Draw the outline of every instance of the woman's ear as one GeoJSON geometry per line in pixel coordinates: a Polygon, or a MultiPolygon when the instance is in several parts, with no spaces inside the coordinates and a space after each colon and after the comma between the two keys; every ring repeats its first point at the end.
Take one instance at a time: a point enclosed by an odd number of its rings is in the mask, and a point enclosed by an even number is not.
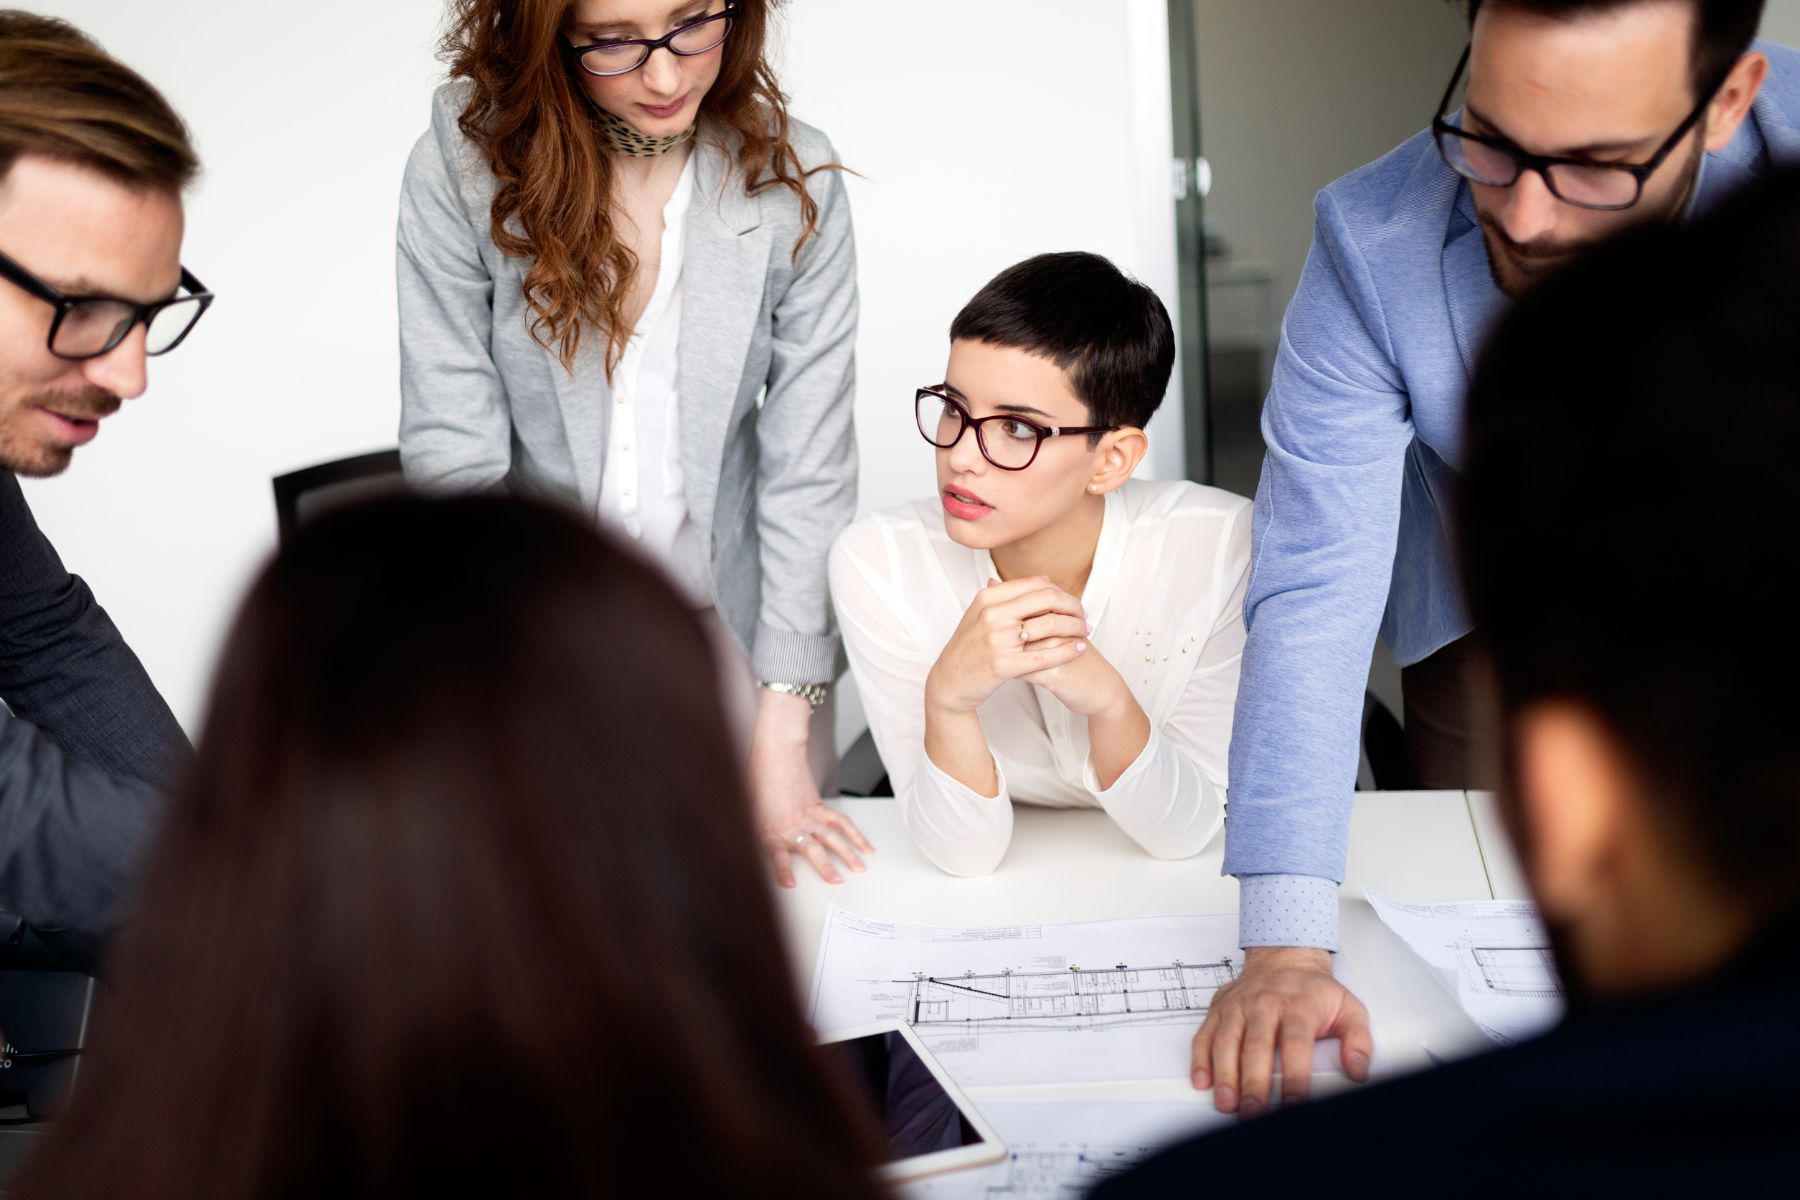
{"type": "Polygon", "coordinates": [[[1140,428],[1128,426],[1102,435],[1093,457],[1094,465],[1088,485],[1088,492],[1095,494],[1103,494],[1117,488],[1130,478],[1146,454],[1148,447],[1147,434],[1140,428]]]}

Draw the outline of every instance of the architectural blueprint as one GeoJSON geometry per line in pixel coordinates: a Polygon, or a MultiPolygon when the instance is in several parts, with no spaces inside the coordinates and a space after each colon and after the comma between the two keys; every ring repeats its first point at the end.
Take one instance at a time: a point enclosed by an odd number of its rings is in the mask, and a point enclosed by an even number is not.
{"type": "Polygon", "coordinates": [[[1205,1099],[1186,1102],[1108,1101],[1102,1103],[1026,1100],[976,1102],[981,1112],[1008,1146],[1009,1156],[1002,1162],[918,1182],[901,1190],[905,1200],[1078,1200],[1100,1182],[1124,1171],[1161,1146],[1210,1127],[1232,1123],[1235,1118],[1216,1113],[1205,1099]]]}
{"type": "Polygon", "coordinates": [[[1504,1045],[1541,1033],[1558,1020],[1563,1010],[1562,988],[1554,965],[1547,936],[1532,904],[1512,901],[1468,902],[1420,905],[1406,904],[1365,889],[1366,897],[1384,923],[1430,965],[1467,1014],[1495,1041],[1504,1045]]]}
{"type": "MultiPolygon", "coordinates": [[[[827,914],[812,989],[810,1020],[820,1032],[896,1018],[910,1022],[958,1083],[971,1087],[1184,1078],[1190,1069],[1190,1043],[1219,987],[1235,978],[1242,961],[1235,915],[1156,917],[1077,923],[944,928],[873,921],[832,906],[827,914]]],[[[1336,1042],[1321,1043],[1318,1069],[1334,1069],[1336,1042]]]]}

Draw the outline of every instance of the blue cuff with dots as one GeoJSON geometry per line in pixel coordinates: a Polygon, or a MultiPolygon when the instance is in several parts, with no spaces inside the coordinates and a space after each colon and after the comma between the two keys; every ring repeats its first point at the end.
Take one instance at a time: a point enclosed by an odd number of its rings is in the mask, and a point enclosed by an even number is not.
{"type": "Polygon", "coordinates": [[[1257,874],[1240,876],[1240,946],[1293,946],[1319,948],[1335,952],[1338,948],[1339,918],[1338,883],[1330,879],[1305,875],[1277,874],[1257,874]]]}

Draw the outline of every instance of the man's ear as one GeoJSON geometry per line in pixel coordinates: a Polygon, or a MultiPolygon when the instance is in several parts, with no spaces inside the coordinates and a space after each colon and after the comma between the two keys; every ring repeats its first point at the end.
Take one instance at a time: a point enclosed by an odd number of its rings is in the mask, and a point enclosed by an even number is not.
{"type": "Polygon", "coordinates": [[[1621,849],[1632,826],[1631,774],[1614,737],[1589,708],[1568,700],[1534,702],[1512,720],[1513,782],[1523,824],[1521,849],[1534,896],[1547,921],[1576,924],[1601,904],[1618,869],[1621,849]]]}
{"type": "Polygon", "coordinates": [[[1706,123],[1705,150],[1715,152],[1722,149],[1732,140],[1749,111],[1767,76],[1769,64],[1766,56],[1759,51],[1746,54],[1738,60],[1710,104],[1706,123]]]}
{"type": "Polygon", "coordinates": [[[1103,435],[1094,455],[1095,465],[1087,488],[1091,493],[1103,494],[1117,488],[1130,478],[1146,454],[1148,447],[1147,436],[1141,428],[1128,426],[1103,435]]]}

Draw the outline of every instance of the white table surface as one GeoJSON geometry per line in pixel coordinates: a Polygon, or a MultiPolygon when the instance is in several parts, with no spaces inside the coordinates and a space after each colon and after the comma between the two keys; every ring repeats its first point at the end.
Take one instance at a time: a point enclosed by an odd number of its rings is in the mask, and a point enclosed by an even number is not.
{"type": "Polygon", "coordinates": [[[1473,791],[1468,794],[1468,802],[1477,840],[1495,899],[1508,900],[1530,899],[1525,878],[1515,850],[1502,822],[1495,793],[1482,791],[1473,791]]]}
{"type": "MultiPolygon", "coordinates": [[[[845,799],[832,803],[854,819],[877,848],[868,872],[834,887],[802,867],[798,887],[778,894],[796,978],[809,990],[824,917],[831,902],[864,916],[887,921],[959,926],[1033,922],[1066,922],[1150,915],[1236,913],[1238,883],[1221,873],[1223,837],[1194,858],[1168,863],[1149,858],[1100,810],[1055,810],[1016,806],[1014,842],[995,873],[973,880],[947,875],[925,860],[912,845],[891,799],[845,799]]],[[[1379,1068],[1400,1072],[1428,1064],[1422,1042],[1443,1058],[1485,1047],[1487,1041],[1400,940],[1383,927],[1361,894],[1365,885],[1404,901],[1428,902],[1492,898],[1466,795],[1461,792],[1357,793],[1342,900],[1342,945],[1371,1014],[1379,1068]]],[[[1136,1083],[1129,1094],[1164,1094],[1168,1090],[1136,1083]]]]}

